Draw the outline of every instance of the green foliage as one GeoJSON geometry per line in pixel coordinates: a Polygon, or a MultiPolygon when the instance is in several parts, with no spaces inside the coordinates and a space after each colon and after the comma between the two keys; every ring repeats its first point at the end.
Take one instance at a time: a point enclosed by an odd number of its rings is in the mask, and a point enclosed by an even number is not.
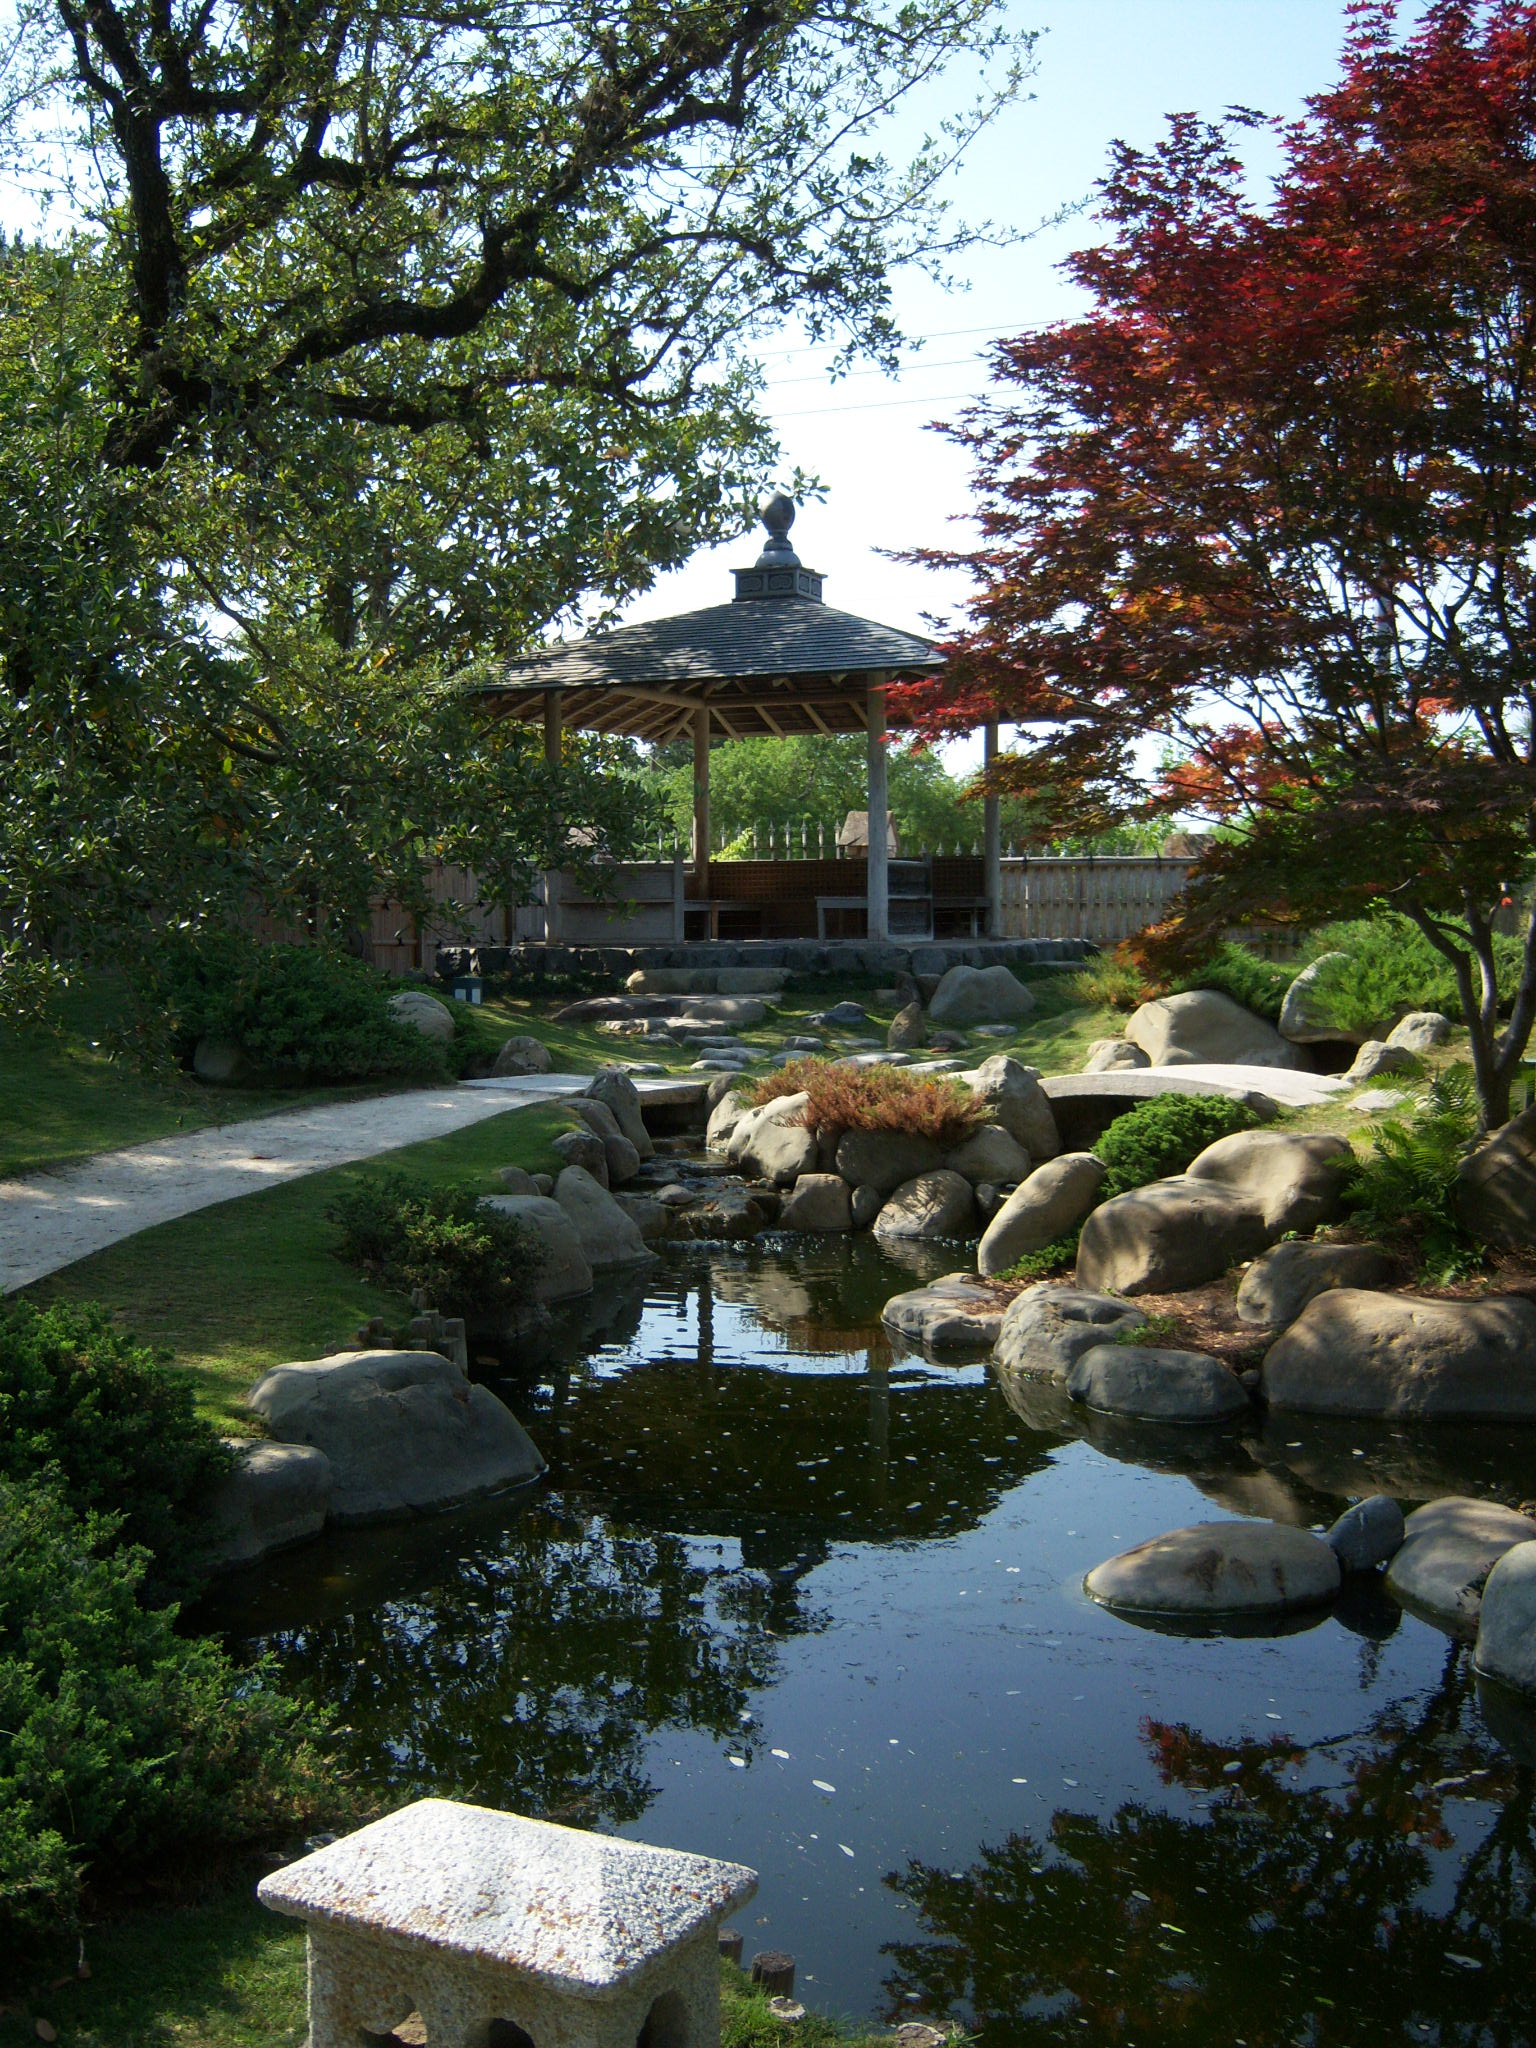
{"type": "Polygon", "coordinates": [[[394,1021],[387,1012],[389,986],[381,975],[357,961],[306,945],[256,945],[227,932],[170,946],[157,976],[167,1027],[184,1061],[201,1038],[237,1044],[257,1067],[310,1081],[348,1081],[398,1076],[428,1078],[443,1071],[443,1049],[415,1029],[394,1021]]]}
{"type": "Polygon", "coordinates": [[[207,1488],[229,1467],[229,1453],[207,1423],[195,1415],[191,1386],[113,1328],[100,1306],[57,1304],[40,1311],[24,1300],[0,1306],[0,1479],[20,1481],[48,1472],[78,1509],[116,1515],[123,1539],[154,1557],[156,1581],[181,1586],[207,1488]]]}
{"type": "Polygon", "coordinates": [[[1229,941],[1225,943],[1198,969],[1172,982],[1172,991],[1207,989],[1221,991],[1254,1013],[1273,1021],[1278,1019],[1286,993],[1298,970],[1293,966],[1283,966],[1261,960],[1241,944],[1229,941]]]}
{"type": "Polygon", "coordinates": [[[1109,1335],[1104,1341],[1121,1346],[1158,1346],[1177,1333],[1177,1319],[1171,1314],[1164,1312],[1148,1316],[1139,1325],[1123,1327],[1109,1335]]]}
{"type": "Polygon", "coordinates": [[[753,1108],[804,1091],[810,1098],[799,1119],[809,1130],[889,1130],[928,1137],[948,1147],[959,1143],[986,1121],[986,1107],[963,1083],[943,1077],[913,1075],[900,1068],[881,1066],[860,1069],[811,1057],[792,1061],[754,1085],[747,1098],[753,1108]]]}
{"type": "Polygon", "coordinates": [[[1075,1266],[1081,1229],[1077,1229],[1023,1255],[997,1277],[1004,1281],[1030,1283],[1047,1278],[1075,1266]]]}
{"type": "Polygon", "coordinates": [[[1470,1068],[1460,1065],[1447,1069],[1431,1082],[1422,1105],[1411,1118],[1384,1118],[1371,1124],[1372,1150],[1352,1171],[1344,1195],[1344,1206],[1368,1232],[1416,1240],[1422,1276],[1432,1284],[1444,1284],[1478,1265],[1481,1251],[1460,1225],[1456,1203],[1457,1169],[1477,1130],[1477,1096],[1470,1068]]]}
{"type": "Polygon", "coordinates": [[[277,1693],[266,1665],[238,1673],[215,1643],[177,1634],[174,1609],[147,1608],[141,1597],[146,1553],[117,1545],[114,1519],[76,1515],[51,1486],[3,1480],[0,1484],[0,1955],[14,1964],[38,1939],[74,1925],[85,1884],[109,1869],[113,1880],[272,1833],[306,1819],[326,1793],[312,1717],[277,1693]]]}
{"type": "Polygon", "coordinates": [[[1259,1118],[1247,1105],[1224,1097],[1168,1094],[1149,1099],[1114,1120],[1091,1148],[1108,1170],[1101,1194],[1104,1199],[1182,1172],[1201,1151],[1220,1138],[1254,1126],[1259,1118]]]}
{"type": "Polygon", "coordinates": [[[1103,1006],[1130,1012],[1148,997],[1146,980],[1140,969],[1120,951],[1097,954],[1078,972],[1070,978],[1074,999],[1086,1006],[1103,1006]]]}
{"type": "MultiPolygon", "coordinates": [[[[1378,1036],[1408,1010],[1435,1010],[1457,1019],[1462,1007],[1452,967],[1409,918],[1385,911],[1377,916],[1329,924],[1316,933],[1311,949],[1313,956],[1336,951],[1349,957],[1325,963],[1315,981],[1319,1007],[1347,1030],[1378,1036]]],[[[1494,958],[1505,1009],[1519,981],[1522,950],[1519,938],[1496,934],[1493,940],[1494,958]]]]}
{"type": "Polygon", "coordinates": [[[338,1256],[382,1284],[421,1299],[441,1313],[483,1323],[512,1312],[528,1299],[528,1285],[541,1259],[538,1247],[510,1217],[484,1206],[476,1193],[464,1187],[440,1188],[388,1173],[343,1190],[327,1208],[328,1219],[338,1228],[338,1256]]]}
{"type": "Polygon", "coordinates": [[[502,1038],[490,1025],[476,1006],[449,998],[455,1026],[454,1036],[447,1048],[448,1071],[455,1078],[474,1078],[490,1074],[502,1038]]]}

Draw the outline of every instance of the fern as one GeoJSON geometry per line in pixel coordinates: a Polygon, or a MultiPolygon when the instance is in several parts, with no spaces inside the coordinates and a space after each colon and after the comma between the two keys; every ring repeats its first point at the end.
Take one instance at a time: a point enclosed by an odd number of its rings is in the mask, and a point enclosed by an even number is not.
{"type": "Polygon", "coordinates": [[[1371,1124],[1372,1153],[1354,1168],[1343,1202],[1371,1232],[1405,1232],[1418,1240],[1421,1276],[1432,1284],[1445,1284],[1477,1265],[1481,1249],[1461,1226],[1455,1203],[1457,1170],[1477,1127],[1477,1098],[1471,1069],[1461,1063],[1444,1071],[1431,1084],[1415,1119],[1383,1118],[1371,1124]]]}

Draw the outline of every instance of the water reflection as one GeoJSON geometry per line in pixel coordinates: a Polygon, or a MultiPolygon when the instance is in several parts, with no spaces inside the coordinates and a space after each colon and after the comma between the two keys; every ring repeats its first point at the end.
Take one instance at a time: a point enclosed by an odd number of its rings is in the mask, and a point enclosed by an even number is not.
{"type": "Polygon", "coordinates": [[[1142,1737],[1164,1787],[1187,1797],[1189,1811],[1130,1801],[1106,1818],[1059,1808],[1042,1838],[1016,1831],[958,1872],[914,1861],[885,1882],[922,1917],[923,1937],[887,1945],[890,2012],[970,2010],[987,2040],[1153,2048],[1153,2044],[1347,2044],[1367,2041],[1526,2044],[1536,2037],[1536,1839],[1531,1808],[1536,1775],[1496,1747],[1480,1719],[1464,1652],[1449,1651],[1440,1684],[1411,1715],[1393,1703],[1359,1729],[1303,1745],[1289,1738],[1221,1745],[1187,1725],[1145,1720],[1142,1737]]]}

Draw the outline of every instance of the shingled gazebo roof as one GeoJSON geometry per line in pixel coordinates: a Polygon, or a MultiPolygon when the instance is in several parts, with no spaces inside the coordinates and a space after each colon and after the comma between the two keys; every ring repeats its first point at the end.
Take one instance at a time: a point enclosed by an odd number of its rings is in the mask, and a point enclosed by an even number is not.
{"type": "Polygon", "coordinates": [[[559,691],[562,725],[662,741],[690,730],[696,712],[706,706],[721,738],[866,731],[868,688],[888,680],[934,673],[944,658],[927,639],[826,606],[821,599],[822,576],[802,567],[786,537],[795,509],[786,498],[775,498],[762,515],[771,537],[753,568],[734,572],[738,589],[732,602],[591,635],[506,664],[498,681],[483,686],[504,716],[541,716],[547,691],[559,691]]]}

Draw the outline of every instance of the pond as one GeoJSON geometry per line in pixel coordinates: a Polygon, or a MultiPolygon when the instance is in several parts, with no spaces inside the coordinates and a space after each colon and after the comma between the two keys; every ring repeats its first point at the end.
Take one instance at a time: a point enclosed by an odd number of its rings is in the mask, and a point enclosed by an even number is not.
{"type": "Polygon", "coordinates": [[[954,2017],[980,2025],[989,2043],[1198,2044],[1529,2043],[1536,2038],[1536,1843],[1532,1814],[1536,1739],[1511,1703],[1478,1697],[1466,1651],[1371,1588],[1293,1634],[1190,1638],[1139,1628],[1090,1604],[1080,1580],[1095,1562],[1163,1528],[1235,1514],[1325,1524],[1347,1497],[1383,1487],[1407,1503],[1457,1489],[1517,1502],[1535,1489],[1528,1436],[1492,1428],[1426,1432],[1276,1420],[1218,1432],[1135,1428],[1084,1415],[1046,1387],[1010,1406],[984,1361],[948,1366],[893,1354],[877,1320],[886,1297],[915,1279],[864,1239],[671,1248],[646,1279],[563,1332],[547,1356],[482,1365],[550,1459],[542,1489],[447,1517],[335,1536],[224,1585],[214,1620],[339,1708],[348,1763],[366,1783],[463,1797],[753,1864],[761,1887],[745,1918],[746,1949],[788,1948],[807,2002],[859,2017],[954,2017]]]}

